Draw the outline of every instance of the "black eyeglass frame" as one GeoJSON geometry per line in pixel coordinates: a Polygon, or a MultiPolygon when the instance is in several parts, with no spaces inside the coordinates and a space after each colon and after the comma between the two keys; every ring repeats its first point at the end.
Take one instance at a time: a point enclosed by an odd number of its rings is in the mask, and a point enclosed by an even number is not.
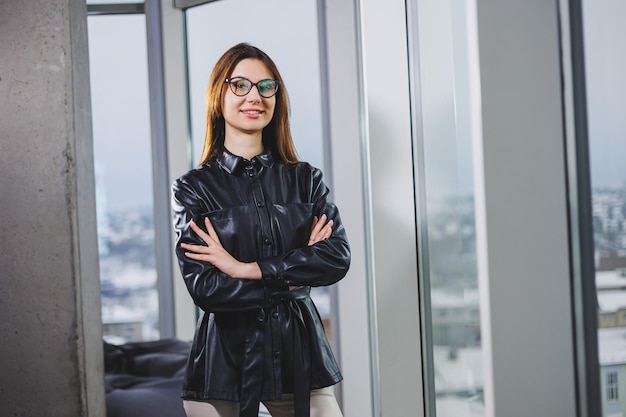
{"type": "Polygon", "coordinates": [[[271,79],[267,79],[259,80],[258,82],[254,83],[250,80],[244,77],[234,77],[232,78],[227,78],[225,81],[226,84],[229,84],[231,92],[237,96],[241,97],[245,96],[251,92],[252,87],[256,87],[258,92],[261,97],[266,98],[270,98],[274,96],[278,92],[280,84],[279,80],[271,79]],[[276,87],[272,94],[268,96],[264,95],[259,88],[257,84],[265,82],[267,81],[271,81],[275,83],[276,87]],[[235,91],[236,87],[233,86],[232,81],[243,80],[250,82],[250,86],[248,90],[243,94],[239,94],[235,91]]]}

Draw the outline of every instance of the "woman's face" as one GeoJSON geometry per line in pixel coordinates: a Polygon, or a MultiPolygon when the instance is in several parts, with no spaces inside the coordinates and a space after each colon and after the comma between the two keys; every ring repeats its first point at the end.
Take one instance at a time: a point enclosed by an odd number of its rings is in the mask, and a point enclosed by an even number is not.
{"type": "MultiPolygon", "coordinates": [[[[247,95],[241,96],[235,95],[228,85],[223,97],[222,112],[225,122],[225,133],[226,137],[233,134],[238,135],[242,133],[247,134],[261,134],[262,129],[268,125],[272,119],[275,109],[276,99],[275,95],[269,98],[265,98],[260,95],[257,86],[253,86],[247,95]]],[[[243,77],[254,83],[265,80],[274,78],[263,62],[259,60],[249,58],[241,61],[237,64],[229,78],[234,79],[237,77],[243,77]]]]}

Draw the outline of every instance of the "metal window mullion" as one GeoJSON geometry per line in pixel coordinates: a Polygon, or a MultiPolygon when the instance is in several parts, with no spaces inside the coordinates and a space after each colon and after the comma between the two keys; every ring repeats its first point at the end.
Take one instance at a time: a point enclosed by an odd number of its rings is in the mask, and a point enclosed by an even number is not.
{"type": "Polygon", "coordinates": [[[562,68],[565,99],[563,104],[565,116],[568,187],[571,245],[570,243],[572,270],[572,299],[574,319],[578,400],[579,413],[581,417],[601,415],[602,404],[598,355],[597,304],[595,281],[594,241],[592,219],[592,198],[587,119],[582,4],[580,0],[561,0],[559,4],[562,53],[562,68]]]}
{"type": "Polygon", "coordinates": [[[407,12],[407,18],[406,22],[408,38],[407,45],[407,54],[409,58],[409,86],[411,98],[411,127],[413,144],[415,209],[418,268],[418,277],[422,352],[423,380],[423,390],[422,394],[424,407],[423,414],[430,417],[436,417],[436,401],[435,376],[432,337],[432,317],[430,277],[430,261],[428,239],[424,150],[424,143],[422,97],[422,86],[420,80],[420,59],[418,5],[418,1],[412,0],[406,0],[405,5],[407,12]]]}
{"type": "Polygon", "coordinates": [[[175,334],[173,284],[171,276],[173,267],[169,201],[169,192],[170,188],[166,125],[166,116],[164,78],[163,36],[161,20],[162,14],[160,0],[146,0],[145,5],[147,40],[148,72],[150,101],[151,134],[154,199],[156,266],[158,278],[157,282],[159,297],[159,326],[161,338],[173,337],[175,334]]]}

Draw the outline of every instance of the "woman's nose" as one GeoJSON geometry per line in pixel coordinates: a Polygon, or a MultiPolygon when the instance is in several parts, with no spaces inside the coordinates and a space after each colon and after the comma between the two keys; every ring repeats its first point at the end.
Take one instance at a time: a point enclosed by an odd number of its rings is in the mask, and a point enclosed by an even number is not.
{"type": "Polygon", "coordinates": [[[255,84],[246,96],[247,100],[251,102],[259,102],[261,101],[261,97],[259,93],[258,88],[255,84]]]}

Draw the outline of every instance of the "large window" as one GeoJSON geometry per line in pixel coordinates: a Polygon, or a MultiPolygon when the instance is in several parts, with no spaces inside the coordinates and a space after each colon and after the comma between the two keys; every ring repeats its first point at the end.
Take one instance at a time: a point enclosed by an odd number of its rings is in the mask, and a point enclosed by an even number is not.
{"type": "Polygon", "coordinates": [[[96,192],[101,283],[103,332],[105,340],[115,343],[159,339],[159,307],[155,258],[154,212],[147,59],[146,52],[146,25],[144,14],[89,16],[88,21],[89,29],[90,69],[93,118],[94,152],[96,176],[96,192]]]}

